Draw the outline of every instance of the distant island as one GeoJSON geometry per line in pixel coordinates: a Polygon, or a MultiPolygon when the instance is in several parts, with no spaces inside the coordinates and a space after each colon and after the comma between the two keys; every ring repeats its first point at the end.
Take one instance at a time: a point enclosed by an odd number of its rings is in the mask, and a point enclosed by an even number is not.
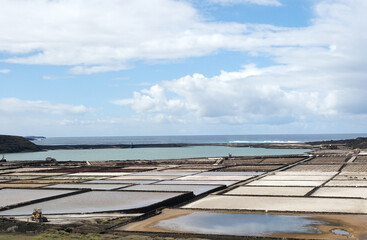
{"type": "Polygon", "coordinates": [[[0,153],[13,153],[26,152],[30,152],[43,151],[40,147],[26,139],[26,138],[18,136],[4,135],[0,135],[0,153]]]}

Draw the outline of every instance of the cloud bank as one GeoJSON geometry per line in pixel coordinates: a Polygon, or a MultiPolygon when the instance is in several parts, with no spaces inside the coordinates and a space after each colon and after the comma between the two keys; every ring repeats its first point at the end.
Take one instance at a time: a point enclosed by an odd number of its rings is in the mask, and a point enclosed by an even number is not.
{"type": "Polygon", "coordinates": [[[364,62],[367,57],[367,27],[364,23],[366,19],[367,1],[323,1],[315,6],[315,15],[310,26],[301,28],[277,28],[273,26],[254,25],[242,38],[234,39],[232,46],[241,51],[247,51],[255,55],[267,55],[273,60],[274,64],[267,67],[258,67],[254,65],[249,65],[236,72],[223,72],[216,76],[210,77],[198,73],[169,81],[165,81],[133,94],[132,98],[116,100],[115,104],[131,107],[137,114],[153,116],[164,116],[161,121],[169,119],[175,121],[181,120],[189,121],[233,123],[266,124],[286,124],[292,122],[302,121],[306,118],[316,119],[320,117],[332,119],[337,117],[350,115],[365,119],[367,112],[367,108],[364,103],[367,99],[367,69],[364,62]],[[236,40],[240,41],[237,45],[236,40]]]}
{"type": "MultiPolygon", "coordinates": [[[[367,57],[367,27],[366,23],[367,0],[318,0],[313,8],[314,16],[309,26],[296,28],[259,24],[248,24],[208,20],[188,1],[160,0],[90,0],[87,5],[84,0],[51,1],[47,0],[2,0],[0,11],[0,52],[6,52],[0,61],[17,64],[68,65],[70,74],[92,74],[101,72],[118,71],[133,67],[135,62],[163,60],[169,61],[184,58],[205,56],[222,51],[241,52],[270,59],[270,65],[263,67],[249,64],[234,72],[218,71],[217,76],[205,76],[199,72],[155,84],[151,87],[134,92],[131,97],[122,97],[112,102],[116,105],[130,108],[136,114],[131,120],[162,123],[193,124],[190,126],[204,126],[209,123],[223,126],[227,124],[252,126],[257,125],[290,125],[294,123],[317,124],[320,118],[326,124],[337,119],[341,122],[352,121],[364,123],[367,117],[367,69],[364,64],[367,57]]],[[[15,98],[0,99],[0,113],[7,117],[0,121],[10,121],[7,126],[12,124],[11,117],[28,115],[39,116],[62,116],[60,124],[98,124],[105,125],[123,121],[119,118],[82,119],[78,117],[92,110],[82,105],[59,104],[46,101],[32,101],[15,98]]],[[[280,6],[282,2],[274,0],[211,0],[219,4],[243,4],[248,3],[266,6],[280,6]]],[[[9,69],[1,69],[0,73],[10,73],[9,69]]],[[[45,79],[58,79],[51,75],[45,79]]]]}
{"type": "Polygon", "coordinates": [[[90,74],[100,72],[117,71],[129,68],[131,63],[137,61],[166,60],[207,55],[221,49],[237,49],[241,47],[246,39],[245,35],[254,27],[232,23],[219,23],[206,21],[195,8],[191,6],[189,2],[168,0],[112,0],[108,1],[100,0],[90,0],[87,5],[84,0],[68,0],[60,1],[38,0],[31,1],[23,0],[2,0],[0,11],[0,29],[4,32],[0,36],[0,50],[12,56],[1,60],[11,63],[53,65],[71,65],[70,72],[74,74],[90,74]]]}

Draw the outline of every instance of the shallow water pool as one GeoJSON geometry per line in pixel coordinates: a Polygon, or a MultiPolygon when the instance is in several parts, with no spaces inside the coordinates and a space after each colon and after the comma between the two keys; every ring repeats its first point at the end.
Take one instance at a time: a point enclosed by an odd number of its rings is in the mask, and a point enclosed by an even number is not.
{"type": "Polygon", "coordinates": [[[327,222],[316,220],[303,216],[281,215],[259,214],[242,214],[226,213],[204,212],[197,212],[170,219],[160,221],[154,226],[167,230],[183,232],[206,234],[220,234],[227,235],[250,236],[262,236],[277,233],[315,234],[320,233],[315,225],[327,224],[327,222]]]}

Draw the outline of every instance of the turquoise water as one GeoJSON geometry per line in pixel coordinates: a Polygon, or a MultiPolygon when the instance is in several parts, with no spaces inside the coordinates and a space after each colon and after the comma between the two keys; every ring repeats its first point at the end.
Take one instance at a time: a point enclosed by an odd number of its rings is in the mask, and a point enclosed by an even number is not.
{"type": "Polygon", "coordinates": [[[252,156],[273,155],[302,154],[310,150],[307,149],[274,149],[238,147],[214,146],[195,146],[191,147],[179,147],[157,148],[137,148],[115,149],[94,149],[72,150],[51,150],[43,152],[23,153],[6,154],[5,158],[10,161],[23,160],[45,160],[46,157],[52,157],[59,161],[96,161],[119,160],[147,160],[170,159],[190,158],[207,157],[221,157],[226,156],[230,153],[234,156],[252,156]]]}

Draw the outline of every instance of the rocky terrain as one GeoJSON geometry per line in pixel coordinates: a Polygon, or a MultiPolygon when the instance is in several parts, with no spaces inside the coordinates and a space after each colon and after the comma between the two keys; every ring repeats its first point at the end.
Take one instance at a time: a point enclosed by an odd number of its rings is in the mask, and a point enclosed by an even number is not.
{"type": "Polygon", "coordinates": [[[358,148],[361,149],[367,149],[367,138],[362,137],[358,137],[360,138],[352,139],[336,140],[324,141],[310,142],[307,144],[314,145],[329,145],[327,144],[336,145],[343,145],[349,148],[354,149],[358,148]]]}
{"type": "Polygon", "coordinates": [[[11,153],[26,152],[30,152],[41,151],[41,148],[39,147],[35,144],[24,138],[19,136],[1,135],[0,136],[0,153],[11,153]]]}

